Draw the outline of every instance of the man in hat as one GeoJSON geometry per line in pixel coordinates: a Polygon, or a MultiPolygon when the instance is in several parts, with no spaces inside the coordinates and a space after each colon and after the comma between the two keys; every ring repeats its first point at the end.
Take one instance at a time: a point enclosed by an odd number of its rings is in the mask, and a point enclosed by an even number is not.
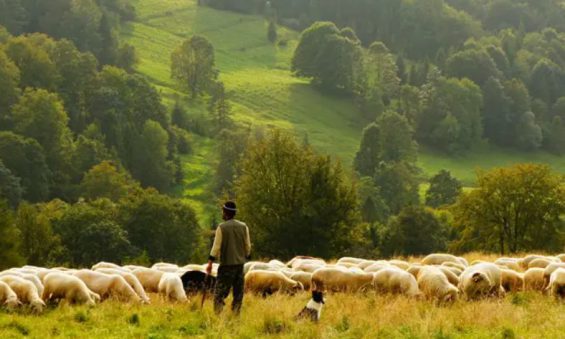
{"type": "Polygon", "coordinates": [[[250,257],[251,246],[249,230],[246,224],[238,220],[234,219],[237,211],[236,204],[232,201],[227,201],[222,208],[224,222],[217,227],[213,245],[206,270],[207,274],[211,274],[213,262],[219,258],[220,265],[218,271],[214,299],[214,309],[217,314],[220,314],[225,304],[224,300],[229,295],[230,289],[233,289],[233,294],[232,311],[238,315],[242,305],[244,290],[244,272],[243,268],[244,264],[250,257]]]}

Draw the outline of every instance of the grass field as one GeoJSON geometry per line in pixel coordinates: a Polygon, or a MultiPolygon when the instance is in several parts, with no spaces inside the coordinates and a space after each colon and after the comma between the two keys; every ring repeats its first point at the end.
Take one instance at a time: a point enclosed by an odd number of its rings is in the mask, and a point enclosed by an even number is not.
{"type": "Polygon", "coordinates": [[[294,296],[278,295],[265,299],[246,295],[241,316],[235,319],[228,310],[218,318],[212,313],[211,300],[206,303],[204,310],[200,311],[200,296],[193,298],[189,304],[172,304],[157,300],[158,296],[152,296],[153,303],[149,305],[129,305],[109,300],[92,308],[84,306],[66,306],[48,309],[43,315],[30,315],[23,313],[0,313],[0,337],[5,339],[26,337],[35,338],[182,338],[190,337],[211,338],[258,338],[265,337],[288,338],[511,338],[563,338],[565,334],[565,306],[536,293],[521,293],[509,296],[502,300],[491,300],[468,303],[461,300],[450,306],[438,306],[428,301],[415,301],[404,297],[390,296],[378,296],[371,293],[357,296],[336,294],[328,296],[320,323],[295,322],[293,318],[308,301],[309,296],[305,293],[294,296]]]}
{"type": "MultiPolygon", "coordinates": [[[[349,166],[357,149],[363,125],[360,121],[358,112],[351,100],[325,95],[308,85],[308,81],[293,77],[289,70],[290,60],[299,34],[279,27],[279,38],[287,42],[285,46],[269,44],[266,37],[267,23],[262,17],[220,11],[196,5],[197,0],[134,0],[138,15],[136,21],[125,26],[122,31],[122,38],[135,46],[140,61],[136,69],[148,77],[160,90],[168,105],[177,97],[185,98],[170,77],[170,53],[178,45],[193,34],[205,35],[215,46],[217,64],[232,103],[235,120],[244,125],[281,128],[293,131],[299,137],[307,136],[311,144],[321,152],[334,155],[349,166]]],[[[522,153],[485,146],[481,146],[467,156],[455,158],[421,149],[419,162],[427,178],[441,169],[448,169],[468,186],[473,185],[476,168],[488,168],[522,162],[541,162],[551,164],[554,169],[565,173],[565,157],[558,157],[543,153],[522,153]]],[[[199,139],[196,143],[196,155],[185,158],[189,178],[184,196],[191,202],[196,202],[197,208],[203,209],[203,190],[207,190],[213,174],[209,165],[213,163],[213,141],[199,139]]],[[[191,114],[205,114],[205,103],[201,101],[193,102],[184,99],[191,114]]]]}

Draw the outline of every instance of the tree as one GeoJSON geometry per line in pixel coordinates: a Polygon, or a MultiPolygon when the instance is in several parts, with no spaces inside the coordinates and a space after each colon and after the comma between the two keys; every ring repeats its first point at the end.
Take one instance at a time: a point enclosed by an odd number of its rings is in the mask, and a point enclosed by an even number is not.
{"type": "Polygon", "coordinates": [[[151,261],[165,261],[183,263],[198,258],[201,241],[200,230],[194,210],[186,203],[158,193],[154,190],[149,189],[123,200],[120,212],[120,219],[128,233],[128,238],[136,249],[136,254],[146,251],[151,261]]]}
{"type": "Polygon", "coordinates": [[[19,206],[16,216],[16,224],[19,230],[21,239],[21,253],[28,265],[46,266],[54,263],[60,254],[62,250],[59,237],[54,232],[52,226],[53,221],[59,217],[68,206],[60,201],[55,200],[48,203],[39,205],[32,205],[28,203],[24,203],[19,206]]]}
{"type": "Polygon", "coordinates": [[[19,88],[18,88],[20,77],[20,73],[17,67],[6,55],[1,49],[0,52],[0,124],[0,131],[11,127],[11,123],[9,114],[11,106],[16,103],[19,95],[19,88]]]}
{"type": "Polygon", "coordinates": [[[479,49],[467,49],[453,54],[446,60],[446,70],[448,75],[459,78],[467,78],[479,85],[483,85],[490,77],[497,78],[502,78],[502,74],[492,58],[485,50],[479,49]]]}
{"type": "Polygon", "coordinates": [[[445,251],[447,247],[447,243],[448,227],[445,221],[434,214],[433,210],[420,206],[416,205],[406,207],[396,216],[392,217],[387,226],[385,237],[382,246],[382,251],[386,256],[401,255],[423,255],[431,253],[445,251]]]}
{"type": "Polygon", "coordinates": [[[446,170],[440,170],[435,176],[430,179],[430,186],[426,193],[426,205],[436,208],[445,205],[450,205],[454,203],[459,195],[462,191],[462,185],[460,181],[453,177],[452,177],[450,172],[446,170]]]}
{"type": "Polygon", "coordinates": [[[20,178],[13,175],[9,169],[5,167],[1,159],[0,160],[0,200],[6,200],[9,205],[13,208],[17,207],[21,199],[22,193],[22,189],[20,183],[20,178]]]}
{"type": "Polygon", "coordinates": [[[493,78],[489,78],[482,89],[484,102],[483,109],[483,120],[484,136],[488,138],[490,142],[500,145],[511,145],[513,142],[514,131],[512,118],[510,114],[511,99],[506,95],[504,87],[498,79],[493,78]]]}
{"type": "Polygon", "coordinates": [[[20,86],[23,88],[30,87],[41,88],[53,91],[56,87],[57,77],[57,71],[53,62],[44,47],[37,42],[43,40],[48,43],[54,43],[49,37],[41,34],[36,34],[29,36],[20,36],[11,38],[5,45],[4,50],[6,54],[16,65],[19,69],[20,73],[20,86]]]}
{"type": "Polygon", "coordinates": [[[139,184],[133,180],[129,174],[124,170],[119,168],[109,161],[104,161],[99,164],[94,166],[85,174],[81,184],[82,193],[85,198],[91,200],[95,200],[101,198],[106,198],[112,201],[116,202],[130,194],[134,194],[140,190],[139,184]]]}
{"type": "Polygon", "coordinates": [[[20,183],[22,190],[22,197],[26,200],[33,202],[42,201],[48,198],[51,182],[51,172],[47,165],[43,148],[33,139],[28,138],[9,132],[0,132],[0,159],[13,175],[21,179],[20,183]]]}
{"type": "Polygon", "coordinates": [[[270,20],[268,27],[268,31],[267,36],[268,40],[272,43],[274,43],[276,42],[278,37],[277,28],[276,24],[274,20],[270,20]]]}
{"type": "Polygon", "coordinates": [[[413,139],[413,132],[406,118],[393,111],[387,111],[373,123],[366,127],[363,133],[360,148],[356,155],[354,162],[355,169],[363,176],[373,176],[378,165],[383,162],[391,162],[406,161],[412,163],[416,161],[417,155],[417,145],[413,139]]]}
{"type": "Polygon", "coordinates": [[[524,150],[530,151],[538,149],[541,145],[542,141],[542,131],[540,126],[536,123],[536,119],[535,115],[531,112],[525,112],[521,117],[516,127],[516,145],[520,148],[524,150]]]}
{"type": "Polygon", "coordinates": [[[52,169],[59,169],[64,168],[63,159],[70,143],[71,139],[70,131],[67,126],[68,120],[68,116],[64,109],[62,102],[56,94],[50,93],[42,89],[35,89],[27,88],[24,92],[17,104],[13,108],[13,115],[14,131],[19,134],[36,140],[44,149],[47,161],[52,169]]]}
{"type": "Polygon", "coordinates": [[[220,132],[218,136],[218,155],[219,160],[216,167],[215,176],[215,192],[219,195],[225,192],[229,193],[233,193],[233,187],[235,180],[239,173],[239,169],[237,166],[245,152],[250,137],[249,132],[242,130],[225,129],[220,132]]]}
{"type": "Polygon", "coordinates": [[[547,126],[545,127],[543,139],[544,148],[555,154],[561,155],[565,154],[565,124],[560,116],[555,116],[547,126]]]}
{"type": "Polygon", "coordinates": [[[20,34],[24,32],[25,27],[28,23],[29,19],[29,16],[25,8],[20,0],[6,0],[1,2],[0,3],[0,25],[5,27],[13,34],[20,34]]]}
{"type": "Polygon", "coordinates": [[[20,266],[23,260],[22,259],[18,252],[20,244],[19,237],[19,233],[14,223],[13,213],[4,200],[0,200],[0,269],[3,270],[14,267],[20,266]]]}
{"type": "Polygon", "coordinates": [[[455,223],[460,232],[460,240],[453,244],[453,249],[460,251],[467,250],[496,250],[501,253],[538,250],[557,251],[562,249],[563,239],[563,223],[561,219],[565,211],[565,182],[563,176],[552,172],[548,166],[535,164],[519,164],[511,167],[494,169],[488,172],[477,172],[477,189],[462,194],[453,208],[455,223]]]}
{"type": "Polygon", "coordinates": [[[131,246],[127,238],[127,234],[117,222],[118,212],[117,205],[106,199],[100,199],[89,203],[79,202],[69,207],[59,219],[55,221],[54,228],[61,238],[62,243],[66,251],[66,258],[73,266],[90,266],[99,261],[108,261],[120,263],[131,251],[131,246]]]}
{"type": "Polygon", "coordinates": [[[312,78],[314,84],[319,85],[326,89],[343,91],[348,93],[353,91],[355,84],[355,70],[359,65],[361,53],[361,49],[358,41],[352,40],[339,30],[333,23],[327,22],[316,22],[302,33],[297,47],[292,58],[291,69],[297,76],[312,78]]]}
{"type": "Polygon", "coordinates": [[[376,186],[378,187],[382,198],[385,202],[391,214],[397,214],[406,206],[419,204],[419,182],[417,177],[418,169],[414,164],[404,161],[398,162],[382,162],[376,170],[374,178],[376,186]]]}
{"type": "Polygon", "coordinates": [[[251,142],[240,164],[241,173],[235,184],[235,193],[242,218],[248,222],[254,235],[257,256],[267,256],[290,257],[300,253],[307,253],[318,256],[329,257],[351,252],[353,244],[359,239],[359,228],[360,222],[355,187],[349,184],[340,165],[332,162],[330,158],[316,155],[309,146],[301,146],[289,136],[277,130],[263,139],[251,142]]]}
{"type": "Polygon", "coordinates": [[[171,53],[171,74],[172,78],[180,82],[184,88],[185,86],[193,98],[206,92],[216,79],[218,74],[215,64],[214,48],[210,42],[203,36],[194,35],[189,39],[184,42],[171,53]]]}
{"type": "Polygon", "coordinates": [[[230,126],[232,122],[230,117],[231,113],[231,107],[229,103],[226,98],[225,89],[223,82],[218,82],[213,86],[212,95],[209,104],[208,109],[209,113],[214,121],[216,125],[218,131],[219,131],[230,126]]]}
{"type": "Polygon", "coordinates": [[[482,135],[481,108],[483,100],[480,88],[470,80],[466,79],[461,80],[453,78],[447,79],[436,73],[432,73],[422,90],[423,106],[423,111],[418,122],[417,136],[419,141],[423,142],[449,153],[455,154],[467,151],[480,140],[482,135]]]}
{"type": "Polygon", "coordinates": [[[166,191],[170,186],[174,179],[174,164],[168,159],[168,149],[169,137],[166,131],[162,128],[160,124],[152,120],[147,120],[144,125],[134,150],[134,158],[131,170],[132,175],[139,181],[143,187],[153,187],[161,191],[166,191]]]}

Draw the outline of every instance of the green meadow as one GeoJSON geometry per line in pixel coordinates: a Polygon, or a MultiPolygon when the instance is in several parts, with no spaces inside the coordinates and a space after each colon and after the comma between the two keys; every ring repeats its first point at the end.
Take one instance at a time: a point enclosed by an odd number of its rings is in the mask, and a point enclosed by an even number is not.
{"type": "MultiPolygon", "coordinates": [[[[185,104],[189,113],[195,116],[206,116],[206,102],[201,99],[190,101],[170,77],[170,55],[172,50],[184,40],[194,34],[205,35],[214,44],[217,64],[231,101],[234,118],[239,124],[253,128],[280,128],[291,131],[301,138],[306,138],[319,151],[336,157],[349,166],[358,147],[362,129],[365,124],[351,99],[325,95],[309,85],[307,80],[294,77],[289,70],[291,58],[300,33],[279,27],[279,44],[270,44],[266,38],[267,22],[263,17],[220,11],[197,5],[197,0],[138,0],[134,1],[137,11],[138,19],[122,28],[122,38],[135,46],[139,60],[137,71],[150,79],[162,93],[165,103],[170,106],[177,98],[185,104]]],[[[443,169],[448,169],[467,186],[473,186],[476,170],[508,165],[520,162],[537,162],[548,163],[556,170],[565,172],[565,157],[558,157],[543,152],[525,153],[483,145],[465,156],[453,157],[423,149],[420,152],[419,163],[426,178],[443,169]]],[[[181,195],[193,203],[199,213],[204,213],[214,197],[209,193],[209,185],[213,179],[214,151],[215,143],[210,139],[194,136],[194,154],[184,158],[186,175],[185,185],[177,190],[181,195]]]]}

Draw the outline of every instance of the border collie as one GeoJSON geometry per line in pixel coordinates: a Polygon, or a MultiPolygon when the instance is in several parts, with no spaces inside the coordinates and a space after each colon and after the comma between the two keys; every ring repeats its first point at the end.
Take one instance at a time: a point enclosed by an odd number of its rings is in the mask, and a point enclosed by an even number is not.
{"type": "Polygon", "coordinates": [[[325,304],[323,293],[319,291],[312,291],[312,299],[308,303],[301,311],[298,315],[296,320],[305,318],[309,319],[314,322],[318,322],[320,318],[323,305],[325,304]]]}

